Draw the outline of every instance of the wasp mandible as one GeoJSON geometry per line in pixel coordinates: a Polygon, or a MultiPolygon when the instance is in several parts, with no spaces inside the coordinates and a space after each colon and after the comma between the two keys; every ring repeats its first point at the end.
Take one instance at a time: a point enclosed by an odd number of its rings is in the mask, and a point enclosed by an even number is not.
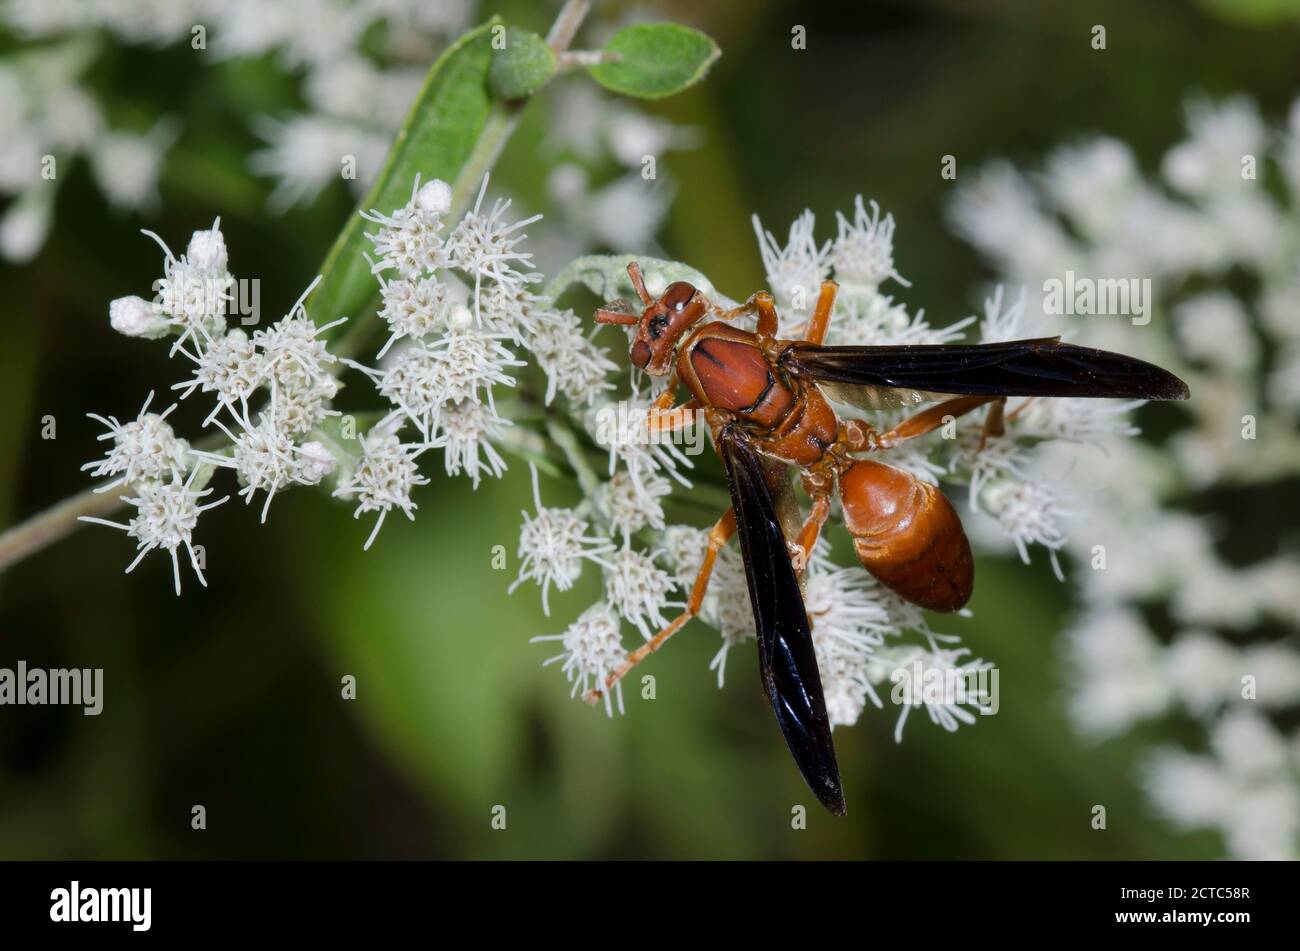
{"type": "Polygon", "coordinates": [[[699,612],[719,549],[738,534],[756,626],[762,683],[802,776],[826,809],[843,816],[845,804],[800,580],[838,492],[858,560],[881,583],[922,608],[951,612],[963,607],[973,591],[974,567],[970,546],[956,511],[938,487],[896,467],[861,456],[889,449],[987,404],[984,436],[1002,435],[1007,397],[1098,397],[1155,400],[1186,400],[1188,387],[1170,372],[1135,358],[1061,342],[1055,337],[976,345],[823,346],[838,287],[834,281],[823,282],[803,340],[777,339],[778,318],[772,294],[761,290],[735,309],[720,308],[689,282],[674,282],[656,298],[647,291],[638,263],[632,261],[627,270],[643,306],[639,315],[621,300],[596,310],[596,322],[636,326],[629,352],[631,363],[652,375],[669,378],[649,413],[648,426],[661,433],[686,426],[701,409],[727,474],[732,504],[709,532],[707,549],[684,611],[615,670],[603,685],[607,691],[699,612]],[[932,405],[882,432],[862,420],[839,417],[829,400],[873,410],[931,401],[932,405]],[[803,517],[793,494],[790,469],[796,468],[812,507],[803,517]],[[729,322],[756,315],[753,333],[729,322]],[[679,386],[690,392],[689,401],[673,406],[679,386]]]}

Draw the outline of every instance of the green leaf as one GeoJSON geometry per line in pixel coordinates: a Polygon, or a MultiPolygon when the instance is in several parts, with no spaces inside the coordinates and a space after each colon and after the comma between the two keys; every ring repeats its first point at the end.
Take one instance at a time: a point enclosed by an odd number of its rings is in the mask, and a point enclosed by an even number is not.
{"type": "MultiPolygon", "coordinates": [[[[359,713],[400,765],[453,803],[481,813],[497,801],[510,802],[507,781],[523,741],[517,710],[524,684],[540,682],[545,651],[527,642],[528,636],[549,632],[552,626],[540,617],[536,588],[506,597],[513,573],[492,570],[490,546],[499,541],[513,548],[521,508],[527,503],[525,477],[481,486],[476,494],[465,480],[439,480],[419,502],[423,523],[390,516],[371,551],[360,549],[375,514],[364,514],[360,522],[333,518],[312,528],[313,549],[326,553],[331,582],[320,590],[322,632],[335,655],[338,669],[357,676],[359,713]]],[[[564,695],[563,678],[548,668],[543,676],[564,695]]]]}
{"type": "Polygon", "coordinates": [[[542,37],[526,30],[510,27],[507,31],[505,48],[494,52],[489,74],[490,89],[500,99],[508,100],[526,97],[542,86],[555,74],[557,67],[555,54],[542,37]]]}
{"type": "Polygon", "coordinates": [[[589,72],[599,84],[615,92],[642,98],[660,98],[678,93],[701,79],[721,52],[716,44],[707,34],[676,24],[635,24],[618,32],[604,48],[604,52],[618,55],[617,60],[588,67],[589,72]]]}
{"type": "MultiPolygon", "coordinates": [[[[488,75],[493,58],[490,29],[500,22],[495,19],[469,32],[443,53],[432,67],[390,151],[386,163],[358,210],[378,209],[387,213],[409,201],[416,173],[424,180],[437,178],[454,183],[490,117],[494,105],[488,89],[488,75]]],[[[356,213],[350,217],[321,266],[322,280],[306,304],[309,317],[319,325],[345,315],[354,322],[367,316],[378,296],[379,287],[364,256],[371,246],[364,236],[366,222],[356,213]]]]}
{"type": "Polygon", "coordinates": [[[686,264],[637,254],[593,255],[577,258],[549,282],[544,292],[546,296],[557,299],[574,284],[585,286],[605,302],[621,298],[633,302],[638,300],[627,272],[629,262],[638,261],[648,287],[653,291],[675,281],[686,281],[693,284],[721,306],[728,307],[735,306],[735,302],[717,291],[707,276],[686,264]]]}

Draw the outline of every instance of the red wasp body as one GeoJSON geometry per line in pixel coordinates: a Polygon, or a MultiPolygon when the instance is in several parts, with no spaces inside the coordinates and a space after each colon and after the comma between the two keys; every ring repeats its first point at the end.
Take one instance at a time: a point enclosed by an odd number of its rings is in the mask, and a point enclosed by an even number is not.
{"type": "Polygon", "coordinates": [[[670,377],[650,416],[650,426],[661,431],[687,425],[696,410],[702,409],[727,472],[733,504],[710,532],[708,548],[685,611],[606,679],[606,690],[699,612],[718,549],[739,533],[755,620],[764,685],[799,769],[825,806],[842,815],[844,805],[800,581],[837,491],[859,562],[883,584],[922,608],[955,611],[971,597],[974,570],[970,547],[957,514],[939,488],[891,465],[858,457],[928,433],[946,421],[988,405],[984,437],[1001,435],[1007,396],[1062,396],[1186,399],[1186,385],[1165,370],[1125,356],[1061,343],[1055,337],[975,346],[822,346],[838,286],[825,281],[802,341],[776,339],[777,316],[772,296],[762,291],[734,309],[720,309],[689,283],[674,282],[657,299],[648,293],[635,262],[627,270],[645,309],[638,315],[617,301],[597,311],[596,321],[637,326],[629,351],[631,362],[653,375],[670,377]],[[829,399],[871,409],[940,401],[883,432],[858,419],[840,417],[829,399]],[[805,518],[790,489],[789,469],[794,466],[813,505],[805,518]],[[740,329],[727,321],[756,314],[756,331],[740,329]],[[680,384],[692,398],[676,408],[672,403],[680,384]]]}
{"type": "Polygon", "coordinates": [[[857,420],[840,420],[816,383],[787,374],[780,364],[785,345],[721,322],[702,324],[679,345],[676,366],[677,377],[700,405],[727,412],[742,424],[759,452],[803,470],[804,487],[814,499],[838,485],[848,526],[861,562],[883,583],[922,607],[944,611],[957,610],[969,599],[973,586],[973,564],[967,539],[953,507],[936,487],[896,468],[856,459],[850,454],[871,448],[871,433],[857,420]]]}

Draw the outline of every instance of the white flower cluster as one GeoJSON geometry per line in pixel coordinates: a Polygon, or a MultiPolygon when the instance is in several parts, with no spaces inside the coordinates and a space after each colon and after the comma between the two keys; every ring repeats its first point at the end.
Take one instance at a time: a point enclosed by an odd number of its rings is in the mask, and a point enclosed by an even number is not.
{"type": "MultiPolygon", "coordinates": [[[[521,577],[563,590],[573,585],[587,560],[601,566],[606,595],[561,636],[563,667],[578,691],[597,688],[626,655],[619,618],[648,639],[665,626],[690,592],[706,549],[706,531],[666,521],[663,504],[675,480],[687,484],[678,467],[691,464],[677,442],[644,439],[648,401],[633,382],[627,400],[594,404],[579,419],[587,435],[610,455],[608,474],[586,489],[584,501],[574,510],[542,509],[525,519],[520,541],[521,577]]],[[[863,567],[835,565],[822,542],[807,568],[805,595],[832,725],[853,725],[869,702],[882,708],[881,690],[900,706],[899,733],[911,708],[923,706],[933,723],[953,731],[991,703],[983,689],[894,692],[902,679],[971,685],[992,667],[955,644],[955,638],[929,631],[921,612],[875,581],[863,567]]],[[[1077,399],[1009,407],[1005,436],[983,440],[981,416],[963,418],[955,438],[918,440],[889,451],[887,461],[928,480],[968,484],[971,503],[981,509],[994,540],[1019,550],[1026,561],[1030,544],[1045,545],[1053,558],[1066,541],[1061,524],[1063,506],[1053,482],[1036,471],[1036,446],[1091,441],[1104,435],[1134,432],[1124,416],[1134,405],[1095,407],[1077,399]]],[[[977,317],[936,329],[880,289],[888,281],[903,283],[894,262],[894,218],[858,197],[852,216],[837,215],[837,237],[818,244],[813,215],[807,211],[795,221],[784,244],[754,221],[769,287],[776,297],[783,338],[802,335],[823,280],[833,276],[841,286],[828,340],[837,343],[940,343],[958,339],[977,317]]],[[[698,619],[719,631],[723,641],[711,664],[721,687],[730,649],[754,637],[753,618],[742,562],[734,543],[720,551],[698,619]]],[[[988,300],[979,339],[991,341],[1042,335],[1026,322],[1023,300],[1004,306],[1000,290],[988,300]]],[[[882,411],[872,422],[882,429],[915,409],[882,411]]],[[[662,289],[648,276],[651,293],[662,289]]]]}
{"type": "Polygon", "coordinates": [[[372,269],[380,282],[382,304],[379,313],[389,332],[374,368],[347,361],[367,375],[393,407],[381,425],[395,432],[408,422],[418,431],[421,445],[443,447],[447,474],[465,473],[476,486],[484,475],[500,477],[506,466],[496,446],[512,423],[498,406],[497,389],[515,387],[514,369],[526,364],[515,356],[519,350],[530,352],[547,377],[547,404],[560,392],[574,406],[586,406],[606,387],[605,376],[615,366],[591,341],[574,312],[554,309],[548,299],[531,291],[541,276],[531,270],[531,255],[522,249],[523,229],[541,217],[508,221],[509,199],[499,199],[485,206],[486,177],[473,207],[451,228],[443,222],[451,207],[451,190],[444,181],[414,182],[410,201],[389,213],[370,211],[364,217],[380,227],[368,236],[376,254],[372,269]]]}
{"type": "Polygon", "coordinates": [[[895,269],[893,254],[894,216],[881,217],[878,205],[872,200],[869,215],[861,196],[856,197],[852,220],[837,212],[838,236],[819,245],[815,236],[815,215],[807,210],[791,224],[784,247],[772,232],[764,230],[756,214],[752,219],[770,289],[776,299],[782,338],[802,337],[823,281],[833,276],[840,286],[835,312],[825,342],[829,344],[873,344],[940,343],[960,339],[962,329],[974,321],[972,317],[945,328],[933,328],[924,320],[924,311],[910,312],[890,295],[880,292],[881,285],[890,280],[910,286],[895,269]]]}
{"type": "MultiPolygon", "coordinates": [[[[1122,416],[1090,421],[1104,451],[1070,455],[1068,462],[1080,528],[1063,543],[1091,571],[1079,571],[1084,609],[1067,637],[1074,687],[1070,710],[1080,730],[1096,737],[1118,734],[1137,722],[1181,711],[1204,724],[1209,753],[1158,752],[1144,773],[1155,804],[1179,826],[1219,828],[1232,856],[1296,858],[1300,853],[1300,735],[1287,717],[1300,702],[1300,656],[1294,644],[1300,621],[1300,558],[1286,552],[1281,535],[1245,560],[1221,550],[1224,534],[1261,530],[1259,525],[1225,526],[1197,512],[1208,489],[1226,496],[1265,490],[1300,472],[1300,243],[1300,99],[1282,129],[1269,129],[1250,100],[1239,97],[1216,103],[1194,100],[1187,109],[1188,137],[1165,153],[1158,179],[1145,177],[1128,146],[1107,137],[1073,144],[1049,156],[1042,174],[1027,175],[1006,164],[992,166],[959,191],[952,217],[959,230],[1009,279],[1036,288],[1071,271],[1090,278],[1150,279],[1150,323],[1135,328],[1127,317],[1072,318],[1075,343],[1125,350],[1168,367],[1187,380],[1194,398],[1180,409],[1181,425],[1160,449],[1104,435],[1105,428],[1124,426],[1122,416]]],[[[1036,419],[1036,404],[1026,411],[1023,423],[1051,433],[1062,419],[1036,419]]],[[[1043,298],[1031,295],[1021,316],[1041,313],[1043,298]]]]}
{"type": "MultiPolygon", "coordinates": [[[[450,40],[473,23],[474,0],[369,0],[358,4],[349,0],[177,0],[8,0],[0,6],[0,19],[20,36],[39,40],[73,36],[84,67],[95,51],[84,41],[86,30],[100,30],[135,48],[132,56],[148,55],[138,47],[187,43],[219,59],[246,59],[275,54],[282,69],[301,75],[306,111],[277,119],[263,117],[257,125],[268,146],[254,156],[254,169],[279,180],[274,201],[283,207],[310,198],[340,176],[340,163],[349,156],[357,167],[349,180],[357,195],[363,194],[377,174],[391,142],[431,63],[450,40]]],[[[144,137],[117,132],[101,136],[104,121],[93,99],[68,82],[43,90],[42,100],[67,124],[80,120],[80,130],[105,193],[116,202],[136,205],[152,196],[160,157],[176,131],[167,125],[144,137]]]]}
{"type": "MultiPolygon", "coordinates": [[[[0,219],[0,258],[20,263],[29,260],[42,248],[49,231],[58,188],[64,178],[64,167],[78,156],[84,156],[102,192],[115,206],[130,209],[149,209],[157,201],[156,186],[161,159],[177,135],[171,121],[160,121],[145,133],[112,126],[82,79],[95,52],[84,37],[0,56],[0,196],[15,196],[0,219]]],[[[21,4],[10,4],[9,15],[21,4]]]]}
{"type": "MultiPolygon", "coordinates": [[[[475,0],[159,0],[0,0],[0,22],[29,44],[0,63],[0,194],[19,196],[0,219],[0,256],[21,262],[37,254],[47,237],[58,183],[41,164],[47,154],[62,162],[84,153],[104,195],[117,206],[147,210],[154,205],[162,159],[180,132],[179,118],[170,115],[146,131],[110,127],[97,99],[80,79],[105,44],[95,42],[94,30],[128,47],[133,60],[151,55],[149,48],[184,43],[214,62],[273,57],[272,64],[299,80],[304,109],[291,114],[254,116],[253,129],[266,144],[250,156],[251,170],[276,181],[271,204],[278,209],[308,201],[341,177],[359,197],[371,186],[431,64],[453,39],[476,22],[475,0]]],[[[544,151],[548,167],[547,191],[560,219],[536,251],[548,271],[599,245],[634,251],[651,250],[675,190],[662,159],[671,150],[695,146],[695,132],[652,116],[588,84],[560,84],[545,104],[551,111],[544,151]]],[[[616,29],[639,15],[632,11],[606,22],[616,29]]],[[[568,340],[560,333],[553,342],[561,351],[568,340]]]]}
{"type": "MultiPolygon", "coordinates": [[[[498,406],[497,389],[514,387],[515,347],[533,354],[547,381],[547,403],[559,393],[572,412],[584,412],[605,388],[613,364],[582,330],[579,319],[529,289],[540,280],[521,245],[524,227],[538,219],[508,220],[508,199],[485,206],[486,178],[472,209],[448,228],[452,189],[439,179],[421,185],[417,176],[409,202],[390,213],[367,212],[365,218],[379,227],[368,235],[376,254],[372,266],[382,292],[378,317],[390,331],[373,369],[330,352],[324,335],[346,318],[318,326],[308,317],[304,303],[315,281],[280,321],[250,333],[227,322],[235,284],[219,222],[193,235],[184,255],[176,256],[153,234],[166,253],[154,301],[128,296],[110,304],[111,325],[126,336],[175,339],[171,349],[194,364],[191,378],[175,385],[183,400],[198,392],[214,402],[203,423],[226,437],[217,448],[196,449],[175,436],[167,419],[176,406],[154,415],[147,404],[129,424],[100,417],[113,444],[104,458],[86,466],[94,476],[111,479],[102,489],[128,487],[140,497],[126,500],[137,508],[159,484],[183,486],[197,499],[216,467],[235,470],[246,503],[262,495],[262,522],[276,493],[295,485],[317,485],[330,476],[334,496],[355,503],[354,515],[378,515],[364,547],[371,547],[388,513],[395,509],[414,519],[413,488],[429,483],[416,461],[429,448],[442,448],[447,475],[466,474],[476,486],[483,475],[501,476],[506,464],[497,448],[513,423],[498,406]],[[333,406],[345,366],[363,371],[391,407],[364,433],[333,406]],[[400,434],[409,425],[417,437],[405,442],[400,434]]],[[[188,545],[199,508],[192,506],[170,534],[134,521],[125,528],[144,547],[188,545]]],[[[539,581],[565,589],[569,583],[561,550],[531,561],[539,581]]],[[[542,510],[539,503],[539,537],[565,529],[559,510],[542,510]]],[[[629,587],[638,584],[635,563],[619,559],[629,587]]],[[[660,616],[647,604],[647,620],[657,624],[660,616]]]]}
{"type": "Polygon", "coordinates": [[[301,297],[282,320],[249,336],[241,327],[228,327],[228,309],[235,279],[228,269],[228,253],[218,220],[211,229],[194,232],[185,254],[177,258],[157,235],[150,235],[164,249],[164,271],[153,302],[132,295],[110,303],[110,324],[123,335],[146,338],[175,337],[171,352],[181,354],[194,365],[192,378],[175,385],[183,401],[195,393],[211,394],[214,404],[203,425],[215,425],[229,440],[221,452],[197,449],[175,435],[167,419],[177,404],[159,414],[149,413],[152,392],[134,421],[123,424],[113,417],[91,416],[109,429],[100,439],[112,441],[105,457],[84,467],[94,476],[111,478],[100,491],[122,487],[135,494],[124,498],[139,513],[127,524],[89,519],[124,529],[137,540],[141,555],[157,546],[169,550],[175,566],[178,546],[185,545],[199,581],[205,580],[191,544],[198,513],[219,503],[197,504],[213,490],[205,487],[216,467],[235,469],[242,487],[239,493],[249,502],[258,491],[265,493],[261,514],[263,522],[274,494],[291,485],[316,485],[337,466],[333,452],[312,434],[328,417],[340,415],[330,405],[338,387],[332,370],[336,360],[319,336],[335,324],[318,327],[307,318],[301,297]],[[249,403],[260,391],[268,396],[254,416],[249,403]]]}
{"type": "MultiPolygon", "coordinates": [[[[347,179],[356,196],[363,195],[373,181],[431,63],[446,46],[476,20],[475,0],[275,0],[120,0],[108,3],[91,0],[8,0],[0,6],[0,18],[22,36],[45,40],[99,28],[126,43],[162,46],[195,42],[195,25],[203,25],[203,39],[212,56],[225,61],[274,55],[282,69],[300,76],[305,110],[281,117],[260,116],[254,128],[267,144],[252,157],[252,169],[277,181],[273,202],[280,208],[307,201],[340,176],[341,163],[349,157],[356,167],[347,179]]],[[[665,171],[658,169],[645,178],[646,160],[660,160],[669,149],[694,146],[696,135],[602,94],[589,84],[572,84],[555,95],[545,148],[553,159],[547,189],[564,218],[545,248],[548,264],[566,261],[597,243],[640,252],[650,247],[674,192],[665,171]],[[612,160],[621,173],[608,182],[595,173],[612,160]]],[[[138,141],[155,147],[153,161],[127,154],[128,136],[105,144],[103,150],[136,159],[128,167],[95,161],[106,175],[123,168],[108,195],[126,197],[133,175],[144,195],[151,194],[157,175],[157,147],[171,141],[161,134],[138,141]]],[[[74,103],[54,102],[71,122],[74,103]]],[[[103,124],[92,98],[85,97],[99,127],[103,124]]],[[[93,126],[79,133],[94,144],[93,126]]]]}
{"type": "MultiPolygon", "coordinates": [[[[645,532],[656,534],[666,526],[662,500],[672,488],[661,472],[683,481],[676,465],[690,462],[683,454],[618,431],[611,421],[621,408],[609,403],[579,409],[576,415],[595,444],[609,449],[609,478],[601,482],[593,471],[586,474],[598,483],[577,508],[549,508],[542,506],[535,468],[533,473],[536,516],[524,513],[519,542],[520,574],[511,590],[527,579],[541,585],[544,610],[550,615],[548,592],[552,583],[559,591],[569,590],[578,579],[585,561],[596,563],[603,572],[605,596],[561,637],[565,650],[563,668],[572,680],[600,689],[606,675],[628,654],[622,643],[620,618],[635,626],[645,640],[650,638],[669,621],[668,609],[683,607],[671,599],[675,584],[672,575],[658,564],[663,553],[653,546],[633,546],[634,538],[645,532]]],[[[622,710],[621,690],[617,702],[622,710]]]]}
{"type": "Polygon", "coordinates": [[[121,490],[124,501],[136,511],[127,524],[85,515],[82,520],[125,530],[137,543],[137,554],[126,570],[129,574],[151,550],[165,549],[171,558],[176,593],[181,591],[179,551],[183,545],[196,576],[206,585],[199,556],[191,539],[200,513],[227,500],[223,498],[202,505],[200,501],[213,491],[195,483],[197,479],[206,482],[209,474],[197,464],[189,444],[176,436],[166,418],[176,409],[175,403],[159,414],[148,412],[154,396],[151,391],[135,419],[123,424],[115,417],[90,416],[109,430],[98,439],[112,442],[104,458],[82,466],[95,477],[112,479],[96,491],[121,490]]]}

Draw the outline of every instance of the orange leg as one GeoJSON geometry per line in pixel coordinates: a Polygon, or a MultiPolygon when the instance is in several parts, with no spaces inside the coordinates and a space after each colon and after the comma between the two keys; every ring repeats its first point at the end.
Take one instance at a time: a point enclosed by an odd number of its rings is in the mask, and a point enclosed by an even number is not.
{"type": "Polygon", "coordinates": [[[814,494],[812,507],[795,542],[791,543],[792,555],[791,560],[797,574],[802,574],[811,558],[822,528],[830,513],[830,490],[826,489],[819,494],[814,494]]]}
{"type": "Polygon", "coordinates": [[[902,421],[893,428],[868,439],[877,448],[888,449],[903,441],[924,435],[942,426],[948,417],[959,417],[989,403],[995,404],[985,425],[984,440],[990,435],[1001,435],[1003,419],[1001,409],[1006,397],[988,396],[963,396],[943,401],[902,421]]]}
{"type": "Polygon", "coordinates": [[[677,430],[689,425],[693,418],[693,411],[699,408],[699,402],[693,399],[677,407],[673,406],[678,384],[675,372],[663,390],[649,406],[647,414],[647,428],[652,432],[665,432],[677,430]]]}
{"type": "Polygon", "coordinates": [[[1016,419],[1037,397],[1029,397],[1013,411],[1005,412],[1006,397],[1002,397],[994,401],[986,418],[977,452],[982,451],[990,437],[999,437],[1005,434],[1005,422],[1016,419]]]}
{"type": "Polygon", "coordinates": [[[661,631],[639,648],[629,653],[625,660],[606,680],[603,690],[590,690],[583,697],[590,704],[596,704],[601,696],[611,690],[633,668],[657,650],[692,618],[698,614],[706,593],[717,554],[737,530],[734,510],[729,508],[710,531],[704,558],[696,577],[690,597],[684,611],[661,631]]]}
{"type": "Polygon", "coordinates": [[[1013,420],[1028,408],[1037,398],[1038,397],[1030,397],[1026,398],[1025,402],[1021,404],[1014,410],[1006,414],[1006,420],[1013,420]]]}
{"type": "Polygon", "coordinates": [[[805,336],[806,341],[819,345],[823,343],[828,327],[838,288],[837,283],[831,280],[823,281],[818,299],[807,325],[805,336]]]}
{"type": "Polygon", "coordinates": [[[777,332],[778,318],[773,297],[768,291],[761,291],[751,296],[744,304],[730,310],[715,310],[715,316],[722,320],[731,320],[754,313],[758,314],[756,331],[760,336],[775,337],[777,332]]]}
{"type": "Polygon", "coordinates": [[[662,392],[655,399],[651,405],[651,412],[661,411],[666,410],[672,407],[675,397],[678,384],[675,372],[668,380],[666,385],[662,392]]]}
{"type": "Polygon", "coordinates": [[[676,407],[661,409],[652,408],[647,417],[647,427],[652,432],[670,432],[687,427],[695,420],[696,414],[700,407],[699,401],[691,400],[676,407]]]}
{"type": "Polygon", "coordinates": [[[993,402],[986,417],[979,444],[976,451],[982,451],[990,437],[999,437],[1005,434],[1005,419],[1014,418],[1014,414],[1006,415],[1005,410],[1006,398],[1002,397],[993,402]]]}
{"type": "Polygon", "coordinates": [[[851,452],[860,452],[874,448],[872,441],[877,435],[873,427],[868,423],[862,420],[849,418],[841,420],[842,438],[846,448],[851,452]]]}

